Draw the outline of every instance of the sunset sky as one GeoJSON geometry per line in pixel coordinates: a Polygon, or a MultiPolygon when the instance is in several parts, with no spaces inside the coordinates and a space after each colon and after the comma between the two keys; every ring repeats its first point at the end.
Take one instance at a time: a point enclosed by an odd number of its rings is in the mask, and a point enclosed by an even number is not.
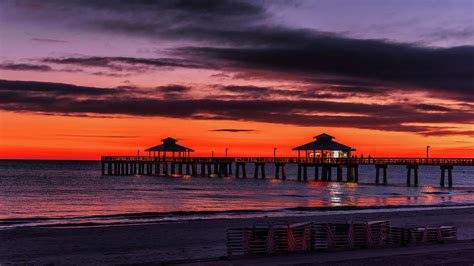
{"type": "Polygon", "coordinates": [[[99,159],[101,155],[130,155],[155,145],[168,136],[177,138],[180,144],[194,148],[198,156],[223,155],[226,147],[230,156],[272,156],[274,146],[279,156],[295,155],[291,148],[311,141],[313,136],[324,132],[336,137],[337,141],[356,148],[356,154],[393,157],[424,157],[426,145],[431,145],[431,157],[474,157],[474,0],[431,0],[405,1],[401,0],[253,1],[218,0],[214,1],[106,1],[80,0],[16,1],[0,1],[0,158],[99,159]]]}

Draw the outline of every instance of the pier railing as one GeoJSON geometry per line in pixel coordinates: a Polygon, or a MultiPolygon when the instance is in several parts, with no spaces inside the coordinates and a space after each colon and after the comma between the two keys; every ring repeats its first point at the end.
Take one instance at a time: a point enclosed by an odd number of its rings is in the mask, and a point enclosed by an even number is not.
{"type": "Polygon", "coordinates": [[[173,157],[165,157],[167,158],[148,156],[102,156],[102,162],[173,162],[182,163],[186,162],[209,163],[219,162],[238,163],[289,163],[312,164],[324,164],[347,165],[353,164],[366,165],[442,165],[453,165],[474,166],[474,158],[325,158],[281,157],[173,157]]]}

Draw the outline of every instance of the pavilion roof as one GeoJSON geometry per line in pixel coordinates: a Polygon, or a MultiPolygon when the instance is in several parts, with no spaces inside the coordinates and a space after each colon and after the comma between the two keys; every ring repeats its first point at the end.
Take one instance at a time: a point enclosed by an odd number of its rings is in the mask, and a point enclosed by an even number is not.
{"type": "Polygon", "coordinates": [[[335,138],[327,134],[324,133],[322,134],[314,137],[315,141],[310,142],[300,146],[294,148],[291,150],[335,150],[350,151],[354,151],[355,149],[349,146],[336,142],[331,139],[335,138]]]}
{"type": "Polygon", "coordinates": [[[169,138],[162,139],[162,144],[146,149],[145,151],[151,151],[170,152],[174,152],[172,151],[181,152],[194,152],[194,150],[180,145],[176,144],[177,140],[172,138],[167,137],[169,138]]]}

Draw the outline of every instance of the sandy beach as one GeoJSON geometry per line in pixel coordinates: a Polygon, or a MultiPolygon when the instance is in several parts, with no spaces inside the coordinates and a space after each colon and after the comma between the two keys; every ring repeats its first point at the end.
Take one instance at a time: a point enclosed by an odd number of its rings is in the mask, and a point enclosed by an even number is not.
{"type": "MultiPolygon", "coordinates": [[[[170,263],[174,264],[184,263],[249,264],[256,263],[275,264],[275,257],[236,261],[226,261],[222,259],[226,255],[225,234],[227,228],[235,226],[249,226],[258,219],[229,219],[227,220],[208,220],[100,227],[74,227],[66,228],[40,227],[20,228],[0,231],[0,263],[66,264],[111,264],[170,263]]],[[[337,218],[365,217],[369,219],[389,219],[393,225],[402,225],[407,223],[428,224],[454,224],[458,229],[458,238],[462,243],[391,249],[383,249],[383,252],[377,251],[383,258],[372,257],[375,263],[394,257],[393,262],[396,263],[397,254],[409,253],[416,257],[437,254],[448,254],[457,258],[457,263],[461,257],[467,261],[473,259],[466,254],[472,254],[473,245],[471,241],[474,237],[474,207],[440,207],[435,209],[393,209],[373,213],[341,214],[329,214],[300,217],[285,217],[279,218],[290,222],[313,221],[328,221],[337,218]],[[419,252],[411,253],[412,251],[418,248],[419,252]],[[450,253],[449,250],[458,250],[450,253]]],[[[294,262],[307,263],[319,256],[326,256],[327,261],[344,260],[346,255],[352,259],[363,258],[368,250],[338,252],[337,253],[301,255],[297,257],[282,256],[277,261],[282,264],[290,264],[294,262]]],[[[319,257],[319,262],[323,263],[323,257],[319,257]]]]}

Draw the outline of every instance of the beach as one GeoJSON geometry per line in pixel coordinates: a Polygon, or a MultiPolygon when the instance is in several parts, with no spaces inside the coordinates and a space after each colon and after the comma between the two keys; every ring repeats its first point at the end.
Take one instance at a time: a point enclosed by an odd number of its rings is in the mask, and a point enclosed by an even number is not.
{"type": "MultiPolygon", "coordinates": [[[[238,226],[251,226],[256,220],[263,220],[267,218],[237,218],[231,219],[200,220],[177,222],[166,222],[132,225],[65,227],[35,227],[10,229],[0,231],[0,264],[6,264],[10,263],[57,264],[129,264],[190,263],[206,264],[215,263],[230,263],[222,258],[226,255],[225,234],[227,228],[238,226]]],[[[460,257],[467,260],[471,259],[461,254],[469,254],[472,247],[470,240],[474,239],[474,207],[438,207],[436,208],[406,209],[393,209],[359,212],[355,214],[351,212],[335,214],[328,212],[308,216],[268,218],[272,221],[280,219],[292,222],[315,221],[329,221],[342,218],[364,217],[371,220],[387,219],[394,225],[403,225],[407,223],[415,223],[420,225],[439,224],[451,224],[456,226],[458,230],[458,239],[465,242],[452,248],[458,252],[446,252],[459,261],[460,257]]],[[[450,249],[450,245],[421,246],[422,251],[414,254],[442,254],[447,250],[436,252],[437,248],[450,249]]],[[[392,256],[421,247],[408,248],[386,249],[382,253],[387,261],[392,256]]],[[[233,260],[233,264],[241,264],[262,263],[275,264],[275,257],[245,261],[233,260]]],[[[315,253],[297,256],[302,263],[311,261],[319,256],[328,256],[315,253]]],[[[353,256],[367,252],[367,250],[350,251],[353,256]]],[[[291,264],[295,258],[288,260],[282,259],[281,264],[291,264]]],[[[345,257],[331,255],[340,260],[345,257]]]]}

